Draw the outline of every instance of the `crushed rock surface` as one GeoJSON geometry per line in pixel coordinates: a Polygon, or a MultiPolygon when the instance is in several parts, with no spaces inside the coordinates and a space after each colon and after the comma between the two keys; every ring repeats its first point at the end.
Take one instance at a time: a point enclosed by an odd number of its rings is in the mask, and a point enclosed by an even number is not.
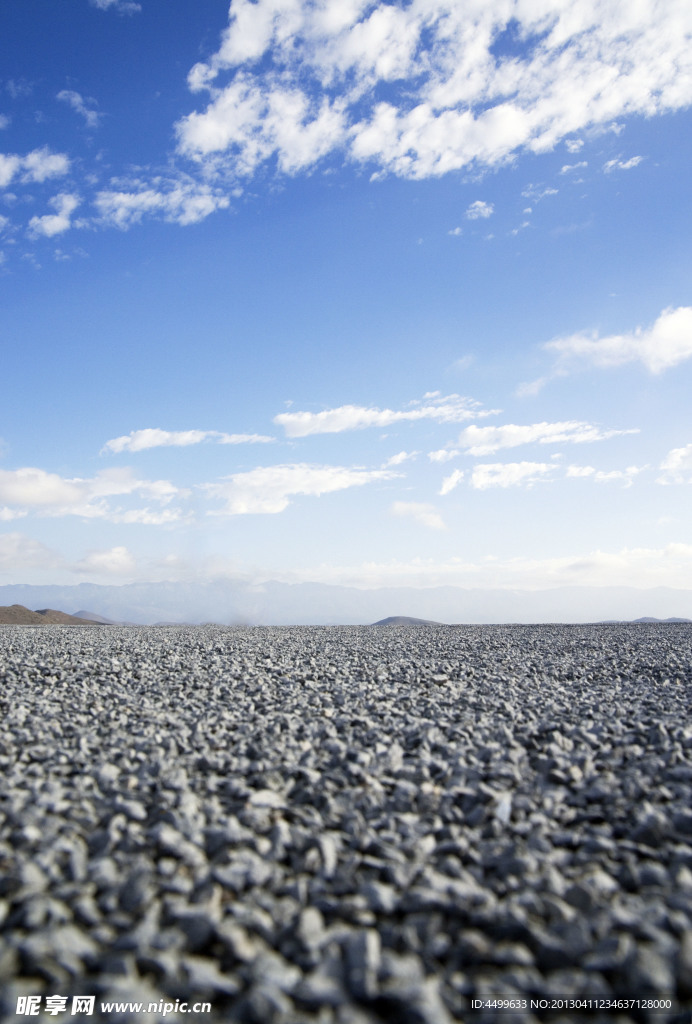
{"type": "MultiPolygon", "coordinates": [[[[692,995],[692,626],[682,624],[574,626],[362,627],[2,627],[0,644],[0,1018],[14,1020],[18,995],[93,995],[102,1001],[209,1001],[211,1014],[100,1012],[83,1020],[245,1022],[249,1024],[430,1024],[580,1020],[575,1009],[550,1017],[525,1007],[510,1013],[471,1009],[473,999],[671,999],[672,1010],[659,1015],[637,1008],[591,1013],[590,1021],[688,1021],[692,995]]],[[[79,1016],[42,1014],[39,1019],[76,1021],[79,1016]]]]}

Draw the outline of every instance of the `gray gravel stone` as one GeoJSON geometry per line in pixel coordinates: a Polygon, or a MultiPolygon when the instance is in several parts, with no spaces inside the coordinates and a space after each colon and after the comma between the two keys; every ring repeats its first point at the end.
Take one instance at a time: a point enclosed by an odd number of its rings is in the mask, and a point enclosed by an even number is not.
{"type": "Polygon", "coordinates": [[[377,989],[377,975],[380,967],[381,953],[381,941],[378,932],[373,929],[365,929],[350,936],[346,944],[347,979],[349,988],[356,999],[367,1000],[373,997],[377,989]]]}
{"type": "Polygon", "coordinates": [[[692,999],[692,929],[685,932],[681,939],[677,960],[677,978],[678,990],[683,998],[692,999]]]}
{"type": "Polygon", "coordinates": [[[124,1000],[208,999],[213,1006],[205,1021],[269,1024],[438,1024],[467,1019],[467,1000],[476,995],[649,995],[692,1008],[692,628],[684,624],[641,625],[364,628],[84,627],[0,627],[0,1016],[14,1017],[17,994],[85,994],[124,1000]]]}

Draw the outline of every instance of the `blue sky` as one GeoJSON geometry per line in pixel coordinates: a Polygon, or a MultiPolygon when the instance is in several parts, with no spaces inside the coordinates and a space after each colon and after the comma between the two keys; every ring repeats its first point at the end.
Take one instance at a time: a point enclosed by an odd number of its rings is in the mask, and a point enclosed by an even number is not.
{"type": "Polygon", "coordinates": [[[219,578],[306,580],[373,586],[398,584],[521,587],[572,585],[688,586],[692,564],[690,501],[692,474],[692,277],[690,187],[692,144],[692,12],[687,3],[531,0],[368,2],[364,0],[266,0],[196,4],[178,0],[27,0],[2,7],[0,99],[0,287],[3,307],[0,447],[0,583],[54,583],[219,578]]]}

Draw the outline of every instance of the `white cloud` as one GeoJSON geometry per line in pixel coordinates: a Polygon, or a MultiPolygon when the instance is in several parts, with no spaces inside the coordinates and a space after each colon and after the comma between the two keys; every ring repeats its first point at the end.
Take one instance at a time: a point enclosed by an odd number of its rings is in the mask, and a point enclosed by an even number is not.
{"type": "Polygon", "coordinates": [[[13,154],[0,154],[0,187],[7,187],[11,182],[21,167],[21,158],[13,154]]]}
{"type": "Polygon", "coordinates": [[[142,508],[112,513],[108,518],[111,522],[127,524],[158,525],[165,525],[180,521],[185,518],[179,509],[166,509],[153,511],[148,508],[142,508]]]}
{"type": "Polygon", "coordinates": [[[398,501],[393,503],[390,510],[393,515],[401,517],[409,517],[428,528],[438,530],[445,530],[446,526],[440,514],[432,505],[426,503],[406,502],[398,501]]]}
{"type": "Polygon", "coordinates": [[[64,154],[52,153],[48,147],[43,147],[32,151],[23,157],[16,154],[0,154],[0,187],[7,187],[17,175],[22,174],[22,181],[32,183],[41,183],[50,178],[63,176],[69,171],[70,165],[69,158],[64,154]]]}
{"type": "Polygon", "coordinates": [[[500,487],[505,488],[522,485],[530,486],[537,481],[545,479],[546,475],[554,471],[556,467],[550,464],[530,462],[519,462],[521,463],[491,464],[480,464],[474,468],[471,478],[471,485],[474,489],[483,490],[493,487],[500,487]]]}
{"type": "Polygon", "coordinates": [[[494,213],[494,204],[478,200],[470,204],[465,213],[466,218],[470,220],[481,219],[487,219],[494,213]]]}
{"type": "Polygon", "coordinates": [[[414,452],[409,453],[404,450],[392,456],[385,461],[384,465],[385,469],[387,467],[399,465],[407,461],[415,458],[418,453],[414,452]]]}
{"type": "Polygon", "coordinates": [[[472,425],[462,430],[457,443],[467,449],[468,454],[478,456],[492,454],[500,449],[535,443],[546,444],[577,443],[588,443],[607,439],[624,434],[637,432],[637,430],[602,430],[591,423],[579,421],[562,421],[560,422],[543,422],[525,425],[507,424],[498,426],[480,427],[472,425]]]}
{"type": "Polygon", "coordinates": [[[274,422],[283,427],[289,437],[298,437],[326,433],[337,433],[370,427],[385,427],[397,422],[429,419],[439,422],[459,422],[481,416],[493,415],[497,410],[481,411],[479,402],[457,395],[441,396],[436,392],[426,394],[422,400],[413,401],[405,410],[396,410],[347,405],[315,413],[307,412],[283,413],[274,417],[274,422]]]}
{"type": "Polygon", "coordinates": [[[556,195],[559,190],[553,187],[550,187],[537,184],[529,184],[521,193],[522,196],[531,200],[535,203],[540,201],[547,196],[556,195]]]}
{"type": "Polygon", "coordinates": [[[664,309],[654,324],[647,328],[637,327],[633,333],[601,337],[595,332],[591,334],[581,333],[547,342],[543,347],[546,351],[556,353],[559,359],[557,372],[567,372],[571,366],[580,362],[600,368],[608,368],[639,361],[652,373],[658,374],[692,357],[692,306],[664,309]]]}
{"type": "Polygon", "coordinates": [[[77,91],[65,89],[59,92],[56,98],[61,101],[66,103],[79,114],[83,117],[88,128],[97,128],[101,115],[94,108],[96,101],[92,99],[85,100],[77,91]]]}
{"type": "Polygon", "coordinates": [[[318,496],[379,480],[389,480],[399,475],[389,469],[369,470],[339,466],[312,465],[303,463],[259,467],[253,470],[232,475],[212,484],[203,485],[202,489],[215,498],[221,499],[225,504],[225,509],[208,514],[218,515],[222,514],[235,515],[264,513],[275,514],[284,511],[293,496],[300,495],[318,496]]]}
{"type": "Polygon", "coordinates": [[[566,477],[571,478],[583,478],[593,476],[596,471],[594,467],[590,466],[585,466],[569,465],[566,470],[566,477]]]}
{"type": "Polygon", "coordinates": [[[663,472],[661,476],[657,478],[657,484],[692,483],[692,443],[683,447],[672,449],[661,463],[660,468],[663,472]]]}
{"type": "Polygon", "coordinates": [[[145,428],[107,441],[101,452],[119,453],[124,451],[137,452],[153,448],[170,446],[185,447],[198,444],[207,440],[213,440],[221,444],[267,443],[273,441],[272,437],[256,434],[229,434],[217,431],[190,430],[182,431],[169,431],[157,428],[145,428]]]}
{"type": "Polygon", "coordinates": [[[451,474],[443,479],[439,494],[443,496],[448,494],[455,488],[457,487],[464,477],[464,470],[454,470],[451,474]]]}
{"type": "Polygon", "coordinates": [[[588,161],[581,161],[574,164],[567,164],[563,165],[560,171],[560,174],[565,174],[580,170],[588,166],[588,161]]]}
{"type": "Polygon", "coordinates": [[[315,104],[299,89],[275,88],[266,90],[258,89],[251,77],[241,73],[230,86],[218,95],[203,114],[193,113],[177,125],[180,150],[186,155],[201,159],[232,147],[239,152],[235,167],[236,173],[243,175],[251,174],[259,164],[276,152],[281,171],[291,174],[310,166],[345,139],[346,129],[341,101],[330,102],[325,98],[315,104]]]}
{"type": "Polygon", "coordinates": [[[554,372],[552,374],[543,376],[532,381],[523,382],[518,385],[515,391],[516,397],[524,398],[536,396],[550,380],[556,376],[564,375],[562,373],[554,372]]]}
{"type": "Polygon", "coordinates": [[[57,555],[40,542],[23,534],[14,532],[0,535],[0,572],[8,572],[12,573],[34,567],[49,568],[59,565],[61,561],[57,555]]]}
{"type": "Polygon", "coordinates": [[[582,148],[584,144],[582,139],[569,139],[565,141],[565,145],[568,151],[573,154],[579,152],[582,148]]]}
{"type": "Polygon", "coordinates": [[[69,230],[72,225],[71,216],[80,203],[80,196],[61,192],[49,201],[57,213],[32,217],[29,223],[29,228],[32,234],[51,237],[69,230]]]}
{"type": "Polygon", "coordinates": [[[146,428],[141,430],[131,431],[129,435],[124,435],[108,440],[102,448],[101,452],[119,453],[125,451],[135,452],[161,446],[185,446],[197,444],[206,439],[209,435],[209,431],[192,430],[172,432],[156,428],[146,428]]]}
{"type": "Polygon", "coordinates": [[[6,129],[10,123],[10,117],[4,114],[0,114],[0,130],[6,129]]]}
{"type": "Polygon", "coordinates": [[[131,14],[141,12],[142,8],[140,3],[135,0],[90,0],[91,5],[103,11],[111,9],[123,14],[131,14]]]}
{"type": "Polygon", "coordinates": [[[13,509],[6,506],[0,508],[0,522],[7,522],[19,518],[25,517],[27,514],[26,510],[13,509]]]}
{"type": "Polygon", "coordinates": [[[240,444],[268,443],[273,442],[275,438],[267,435],[251,434],[229,434],[218,432],[217,437],[218,443],[231,445],[240,444]]]}
{"type": "Polygon", "coordinates": [[[84,493],[81,480],[66,480],[58,475],[36,468],[24,468],[16,470],[0,470],[0,500],[12,504],[35,506],[67,505],[81,501],[84,493]]]}
{"type": "Polygon", "coordinates": [[[636,167],[642,162],[643,158],[642,156],[635,156],[626,161],[623,161],[619,159],[612,159],[608,161],[602,166],[605,173],[610,173],[615,170],[627,170],[636,167]]]}
{"type": "Polygon", "coordinates": [[[625,470],[597,471],[594,475],[593,479],[599,483],[622,482],[625,487],[631,487],[634,477],[643,471],[646,467],[629,466],[625,470]]]}
{"type": "Polygon", "coordinates": [[[428,457],[430,461],[442,463],[458,457],[460,451],[453,449],[441,449],[429,452],[428,457]]]}
{"type": "MultiPolygon", "coordinates": [[[[0,501],[22,514],[32,510],[47,517],[71,515],[125,522],[124,516],[131,515],[132,511],[111,507],[106,499],[118,496],[143,495],[163,505],[169,504],[173,498],[186,496],[188,492],[178,488],[169,481],[139,479],[127,468],[119,468],[102,471],[91,479],[65,478],[36,467],[25,467],[15,470],[0,470],[0,501]]],[[[179,513],[169,510],[165,517],[166,521],[179,517],[179,513]]],[[[140,521],[145,521],[148,510],[140,510],[143,517],[140,521]]]]}
{"type": "Polygon", "coordinates": [[[22,160],[22,166],[24,170],[23,181],[40,183],[51,178],[63,176],[69,171],[70,165],[69,158],[64,154],[54,153],[46,146],[28,153],[22,160]]]}
{"type": "Polygon", "coordinates": [[[120,467],[101,471],[96,477],[89,481],[85,481],[89,489],[89,493],[96,497],[104,497],[137,493],[151,498],[162,504],[168,504],[173,498],[188,495],[188,491],[177,487],[168,480],[149,480],[136,478],[128,467],[120,467]]]}
{"type": "Polygon", "coordinates": [[[227,196],[208,186],[186,181],[164,181],[158,177],[148,184],[140,182],[132,183],[126,188],[114,188],[100,191],[95,198],[95,206],[103,223],[125,229],[140,222],[145,215],[161,215],[164,220],[182,225],[197,223],[215,211],[229,207],[229,200],[227,196]]]}
{"type": "Polygon", "coordinates": [[[451,369],[457,372],[462,372],[466,370],[474,363],[475,357],[472,353],[467,353],[454,361],[451,365],[451,369]]]}
{"type": "Polygon", "coordinates": [[[109,576],[128,576],[132,574],[136,566],[135,559],[125,546],[116,546],[110,549],[92,552],[74,565],[74,570],[86,573],[103,574],[109,576]]]}
{"type": "Polygon", "coordinates": [[[209,92],[208,105],[182,119],[177,126],[180,151],[204,162],[208,168],[245,176],[270,158],[287,174],[313,166],[322,156],[341,150],[349,160],[373,162],[379,170],[410,178],[433,176],[473,165],[496,166],[523,150],[542,153],[564,140],[570,152],[579,150],[578,132],[618,128],[617,118],[634,114],[651,116],[683,108],[692,101],[692,11],[682,2],[664,5],[590,0],[576,5],[554,0],[461,4],[454,0],[413,0],[405,5],[361,0],[234,0],[217,52],[193,67],[187,80],[193,93],[209,92]],[[509,29],[523,42],[521,55],[496,56],[495,43],[509,29]]]}
{"type": "Polygon", "coordinates": [[[463,234],[463,229],[459,226],[456,227],[447,231],[448,235],[457,237],[463,234]]]}

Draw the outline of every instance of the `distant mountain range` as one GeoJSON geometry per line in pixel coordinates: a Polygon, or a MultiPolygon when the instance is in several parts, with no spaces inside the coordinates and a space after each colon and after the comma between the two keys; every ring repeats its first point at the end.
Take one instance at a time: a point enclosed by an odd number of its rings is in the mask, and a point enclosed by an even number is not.
{"type": "Polygon", "coordinates": [[[687,623],[692,622],[692,620],[688,618],[671,617],[663,619],[653,617],[647,616],[632,620],[637,623],[655,623],[659,622],[678,623],[687,623]]]}
{"type": "Polygon", "coordinates": [[[525,623],[631,621],[649,618],[684,621],[692,618],[692,590],[665,588],[642,589],[621,587],[566,587],[543,590],[468,589],[450,586],[429,588],[397,587],[363,589],[316,583],[291,584],[274,581],[258,584],[235,580],[221,580],[210,582],[159,582],[108,586],[86,583],[70,586],[40,586],[19,584],[0,586],[0,605],[22,604],[25,608],[62,609],[71,615],[91,621],[140,624],[169,623],[204,623],[272,625],[313,625],[381,623],[395,609],[407,609],[408,617],[435,623],[525,623]]]}
{"type": "Polygon", "coordinates": [[[376,622],[372,625],[379,626],[396,626],[403,625],[407,626],[416,625],[433,625],[437,626],[445,624],[429,620],[406,616],[390,616],[376,622]]]}

